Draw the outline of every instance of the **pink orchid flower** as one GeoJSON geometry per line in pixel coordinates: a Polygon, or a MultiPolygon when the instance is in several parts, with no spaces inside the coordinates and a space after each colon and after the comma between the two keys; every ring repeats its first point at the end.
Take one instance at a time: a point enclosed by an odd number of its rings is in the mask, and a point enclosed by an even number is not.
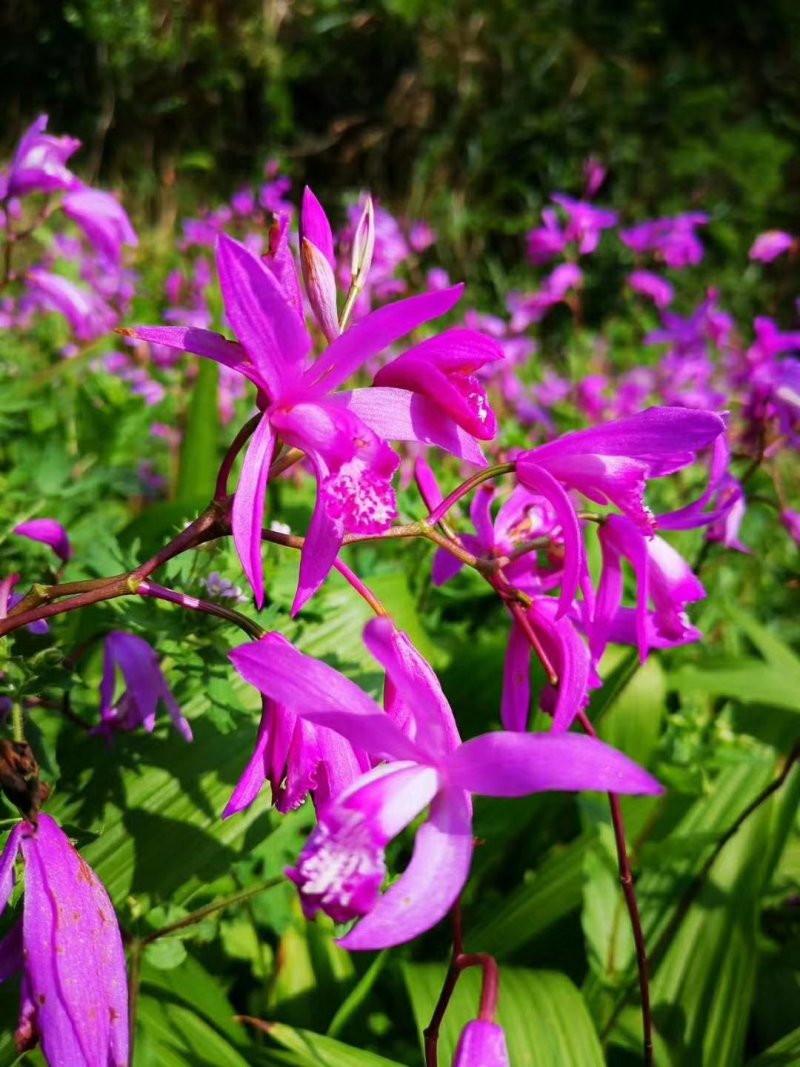
{"type": "Polygon", "coordinates": [[[417,327],[450,311],[461,295],[461,286],[411,297],[380,308],[338,335],[332,273],[333,238],[327,218],[313,194],[304,197],[302,227],[303,268],[313,310],[322,331],[332,341],[315,361],[308,361],[313,339],[303,320],[300,287],[283,224],[265,261],[224,234],[217,241],[217,265],[227,318],[239,340],[237,344],[205,330],[176,327],[139,328],[130,332],[137,338],[194,353],[227,365],[256,384],[262,416],[247,448],[232,511],[233,539],[259,608],[264,597],[261,536],[267,481],[277,439],[304,452],[318,482],[317,501],[303,550],[294,613],[315,593],[329,572],[346,533],[375,533],[387,529],[398,513],[391,480],[400,460],[386,442],[397,439],[435,444],[473,463],[485,463],[476,438],[490,439],[495,429],[481,386],[470,376],[473,369],[502,356],[496,342],[474,331],[452,330],[407,352],[386,369],[380,385],[343,392],[334,391],[368,361],[417,327]],[[431,380],[447,385],[432,396],[431,380]]]}
{"type": "Polygon", "coordinates": [[[451,708],[431,667],[388,619],[373,619],[365,628],[364,642],[385,671],[406,713],[404,728],[352,682],[328,665],[305,656],[274,634],[235,649],[229,656],[241,675],[270,698],[295,709],[305,720],[335,731],[383,762],[357,779],[320,811],[318,824],[289,875],[298,886],[306,916],[313,917],[320,909],[340,923],[363,915],[362,921],[339,942],[348,949],[373,950],[412,940],[440,920],[452,906],[467,881],[472,853],[472,795],[517,797],[544,790],[592,790],[654,794],[662,791],[655,779],[625,756],[594,738],[567,734],[489,733],[461,743],[451,708]],[[382,896],[380,890],[386,874],[385,847],[427,807],[430,815],[417,832],[413,856],[405,872],[382,896]]]}

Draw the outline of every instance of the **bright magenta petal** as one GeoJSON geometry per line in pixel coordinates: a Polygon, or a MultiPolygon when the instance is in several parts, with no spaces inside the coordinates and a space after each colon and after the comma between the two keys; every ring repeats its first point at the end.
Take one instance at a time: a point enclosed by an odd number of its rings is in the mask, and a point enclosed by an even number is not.
{"type": "Polygon", "coordinates": [[[530,712],[530,664],[532,648],[526,636],[515,622],[511,627],[504,665],[501,717],[504,727],[510,731],[527,731],[530,712]]]}
{"type": "Polygon", "coordinates": [[[431,805],[429,819],[418,829],[412,858],[404,874],[378,901],[374,908],[338,943],[349,950],[377,950],[410,941],[433,926],[445,916],[461,892],[467,880],[473,850],[470,801],[467,794],[457,789],[440,792],[431,805]]]}
{"type": "Polygon", "coordinates": [[[269,634],[255,642],[238,647],[228,654],[240,675],[264,694],[313,724],[333,730],[353,742],[356,748],[369,751],[375,755],[389,755],[396,759],[411,759],[420,762],[429,762],[420,750],[376,703],[355,684],[328,665],[301,653],[278,634],[269,634]]]}
{"type": "Polygon", "coordinates": [[[231,341],[214,332],[199,328],[178,326],[174,327],[145,327],[133,327],[124,331],[125,335],[144,342],[161,345],[210,359],[232,369],[246,373],[242,366],[247,362],[247,354],[241,345],[231,341]]]}
{"type": "Polygon", "coordinates": [[[260,259],[238,242],[221,233],[217,247],[217,260],[219,279],[224,301],[226,317],[257,370],[272,399],[277,399],[289,389],[299,376],[303,362],[310,348],[310,338],[300,317],[288,301],[280,283],[260,259]]]}
{"type": "Polygon", "coordinates": [[[417,442],[435,445],[478,466],[486,466],[486,461],[477,441],[445,414],[429,398],[401,389],[385,387],[371,387],[338,394],[331,399],[344,404],[378,435],[386,440],[417,442]]]}
{"type": "Polygon", "coordinates": [[[579,522],[574,508],[566,492],[549,471],[537,465],[534,452],[519,458],[517,465],[517,476],[524,485],[545,497],[552,506],[562,530],[565,555],[559,613],[564,615],[572,605],[580,585],[581,576],[586,566],[585,550],[579,522]]]}
{"type": "Polygon", "coordinates": [[[399,631],[388,619],[378,618],[370,621],[365,628],[364,641],[371,653],[385,669],[395,688],[397,696],[408,706],[416,724],[416,737],[430,762],[453,750],[461,741],[452,711],[434,671],[413,645],[407,635],[399,631]]]}
{"type": "Polygon", "coordinates": [[[545,790],[583,791],[592,790],[631,794],[659,794],[664,790],[651,775],[621,753],[602,742],[589,737],[567,734],[538,734],[500,732],[483,735],[466,742],[448,759],[447,776],[453,785],[481,795],[500,797],[522,796],[545,790]]]}
{"type": "Polygon", "coordinates": [[[234,542],[246,576],[253,589],[257,607],[262,608],[264,598],[261,533],[269,471],[274,447],[274,437],[269,420],[265,415],[260,421],[248,445],[232,508],[232,529],[234,542]]]}

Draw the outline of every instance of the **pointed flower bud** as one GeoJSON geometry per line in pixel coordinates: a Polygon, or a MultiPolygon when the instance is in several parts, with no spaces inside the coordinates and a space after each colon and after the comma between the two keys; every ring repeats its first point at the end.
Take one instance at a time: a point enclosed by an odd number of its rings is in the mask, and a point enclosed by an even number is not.
{"type": "Polygon", "coordinates": [[[367,195],[363,210],[355,231],[353,242],[351,264],[351,275],[355,282],[363,282],[369,271],[372,261],[375,243],[375,223],[373,202],[371,196],[367,195]]]}

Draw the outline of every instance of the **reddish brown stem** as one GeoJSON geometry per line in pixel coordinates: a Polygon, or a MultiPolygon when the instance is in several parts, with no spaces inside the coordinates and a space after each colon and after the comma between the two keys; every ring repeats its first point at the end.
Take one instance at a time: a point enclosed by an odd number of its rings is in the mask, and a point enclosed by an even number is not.
{"type": "MultiPolygon", "coordinates": [[[[641,1002],[641,1008],[643,1031],[643,1054],[645,1067],[652,1067],[653,1057],[652,1020],[649,979],[649,966],[645,940],[634,885],[634,879],[627,848],[623,818],[619,796],[610,792],[608,796],[617,854],[620,881],[628,912],[634,941],[641,1002]]],[[[596,739],[597,733],[584,711],[579,711],[578,720],[586,734],[596,739]]]]}
{"type": "Polygon", "coordinates": [[[263,414],[259,412],[242,426],[229,447],[218,472],[214,496],[214,501],[224,501],[228,495],[228,481],[234,462],[255,430],[263,414]]]}

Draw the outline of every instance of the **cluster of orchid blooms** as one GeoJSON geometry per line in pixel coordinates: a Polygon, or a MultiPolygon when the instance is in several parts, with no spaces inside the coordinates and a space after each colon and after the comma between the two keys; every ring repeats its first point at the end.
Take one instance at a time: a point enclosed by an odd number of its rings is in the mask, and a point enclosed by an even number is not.
{"type": "MultiPolygon", "coordinates": [[[[662,789],[649,773],[595,737],[585,712],[608,643],[633,644],[640,654],[700,639],[685,610],[705,592],[689,565],[661,532],[701,528],[735,546],[744,490],[729,472],[730,437],[707,345],[719,347],[725,372],[749,399],[736,416],[737,443],[758,429],[760,449],[796,444],[798,425],[797,363],[784,356],[800,338],[759,319],[755,345],[741,353],[713,294],[688,321],[668,312],[672,290],[663,276],[637,268],[628,284],[662,310],[665,327],[649,340],[670,346],[662,366],[603,395],[610,383],[598,384],[581,409],[597,424],[509,454],[494,444],[499,429],[492,399],[520,415],[543,407],[543,390],[572,383],[521,386],[514,372],[533,350],[525,331],[557,303],[573,299],[583,277],[577,260],[592,253],[617,216],[590,203],[604,178],[597,163],[589,169],[586,201],[557,196],[528,242],[529,257],[537,266],[565,256],[535,294],[510,296],[511,323],[468,312],[469,327],[450,326],[412,343],[408,337],[454,310],[463,292],[437,273],[422,294],[407,296],[395,269],[410,251],[422,252],[433,236],[420,226],[409,237],[368,199],[350,220],[342,257],[325,211],[309,189],[303,194],[296,259],[284,183],[272,169],[260,193],[241,192],[227,209],[186,225],[185,250],[216,248],[216,271],[231,339],[214,332],[206,294],[213,280],[206,253],[197,253],[192,276],[171,275],[169,324],[125,330],[134,352],[149,344],[154,365],[167,368],[185,353],[214,361],[222,367],[226,411],[233,416],[235,399],[246,394],[256,407],[225,458],[213,509],[216,536],[230,532],[258,609],[264,604],[263,542],[289,544],[302,552],[292,614],[302,611],[335,566],[376,611],[363,640],[386,677],[382,704],[326,663],[305,655],[275,631],[230,651],[233,667],[263,695],[263,712],[253,753],[222,815],[231,817],[251,804],[267,782],[277,810],[290,812],[311,796],[318,823],[288,876],[297,885],[305,914],[353,924],[338,943],[353,950],[377,950],[407,942],[433,927],[456,905],[471,870],[473,796],[517,797],[544,790],[597,790],[615,794],[657,794],[662,789]],[[418,535],[437,544],[431,579],[440,585],[471,565],[487,580],[507,609],[509,626],[499,730],[490,730],[465,741],[432,667],[338,555],[343,544],[418,535]],[[317,485],[313,515],[303,538],[264,527],[268,483],[300,464],[317,485]],[[699,461],[708,464],[706,484],[693,503],[656,516],[644,499],[650,482],[677,474],[699,461]],[[411,456],[420,503],[419,519],[399,524],[395,486],[401,455],[411,456]],[[425,811],[407,869],[387,888],[386,846],[425,811]],[[439,451],[455,457],[467,477],[445,497],[426,458],[439,451]],[[673,382],[668,406],[645,408],[663,372],[673,382]],[[452,509],[471,492],[471,530],[458,532],[452,509]],[[236,241],[225,230],[258,217],[263,231],[236,241]],[[590,572],[586,536],[597,536],[602,560],[598,575],[590,572]],[[531,694],[531,655],[545,668],[545,689],[531,694]],[[552,719],[548,730],[530,730],[537,707],[552,719]],[[233,494],[226,483],[239,453],[242,467],[233,494]],[[625,598],[625,566],[635,578],[635,595],[625,598]]],[[[21,855],[26,882],[22,919],[0,945],[0,981],[23,969],[18,1048],[41,1039],[48,1063],[122,1066],[128,1057],[126,976],[120,935],[105,891],[49,816],[37,813],[41,796],[10,835],[0,862],[0,907],[10,898],[17,855],[21,855]]],[[[113,197],[84,188],[65,167],[77,142],[47,135],[42,118],[26,134],[3,184],[2,212],[11,237],[21,196],[63,194],[60,205],[100,253],[119,264],[120,244],[136,242],[126,216],[113,197]]],[[[161,701],[187,741],[192,733],[162,675],[156,654],[143,638],[115,630],[105,638],[99,734],[152,727],[161,701]]],[[[693,214],[634,226],[619,235],[638,257],[654,256],[673,270],[695,263],[703,253],[696,231],[707,218],[693,214]]],[[[509,1061],[491,996],[464,1032],[453,1062],[459,1067],[501,1067],[509,1061]]],[[[77,340],[87,339],[52,293],[74,291],[68,279],[42,284],[43,266],[14,277],[27,292],[5,311],[18,325],[27,301],[43,301],[69,318],[77,340]]],[[[13,596],[11,578],[0,584],[0,634],[70,609],[70,600],[47,612],[13,596]]],[[[52,519],[20,524],[14,532],[49,545],[66,567],[72,554],[66,532],[52,519]]],[[[204,602],[162,588],[135,574],[127,592],[160,597],[197,610],[204,602]]],[[[758,240],[752,254],[764,260],[788,251],[794,239],[773,233],[758,240]]],[[[241,600],[240,589],[218,577],[208,581],[209,598],[241,600]]],[[[20,791],[37,778],[28,764],[20,791]]]]}

